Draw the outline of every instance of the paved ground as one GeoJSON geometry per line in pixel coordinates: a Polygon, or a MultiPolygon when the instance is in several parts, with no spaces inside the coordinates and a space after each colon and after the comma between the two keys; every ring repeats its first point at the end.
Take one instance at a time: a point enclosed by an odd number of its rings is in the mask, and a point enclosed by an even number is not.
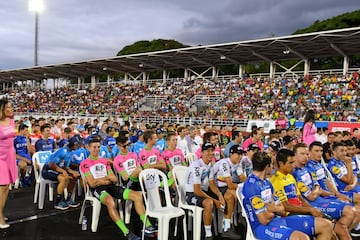
{"type": "MultiPolygon", "coordinates": [[[[115,239],[124,239],[122,233],[115,225],[108,216],[106,209],[102,207],[98,230],[95,234],[90,231],[90,223],[88,225],[88,231],[81,231],[81,225],[77,224],[81,208],[71,209],[64,211],[57,210],[53,208],[53,203],[49,202],[47,196],[43,210],[38,210],[37,205],[33,204],[33,187],[20,189],[10,191],[9,196],[5,210],[5,215],[9,218],[10,228],[4,230],[0,230],[0,240],[17,240],[21,239],[28,240],[76,240],[81,239],[92,240],[115,239]]],[[[129,226],[135,233],[140,234],[140,230],[142,226],[136,215],[132,214],[133,217],[129,226]]],[[[233,231],[230,237],[219,236],[214,239],[241,239],[242,228],[238,228],[237,231],[233,231]]],[[[88,206],[85,213],[89,222],[91,221],[91,207],[88,206]]],[[[182,236],[174,237],[174,236],[169,239],[183,239],[182,236]]],[[[170,233],[173,233],[173,227],[170,227],[170,233]]],[[[191,239],[191,232],[189,232],[188,239],[191,239]]],[[[179,223],[180,229],[177,230],[182,233],[181,227],[179,223]]]]}

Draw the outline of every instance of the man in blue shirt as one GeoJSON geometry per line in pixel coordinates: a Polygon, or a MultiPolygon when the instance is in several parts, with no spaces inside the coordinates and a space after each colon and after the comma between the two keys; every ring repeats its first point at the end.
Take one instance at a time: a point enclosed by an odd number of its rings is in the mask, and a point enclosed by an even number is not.
{"type": "Polygon", "coordinates": [[[304,198],[308,201],[310,205],[318,209],[323,213],[329,215],[333,219],[337,219],[334,229],[335,232],[340,239],[351,239],[349,232],[352,228],[358,224],[360,215],[355,216],[355,211],[353,211],[353,207],[341,201],[334,199],[326,199],[326,197],[333,196],[335,195],[331,192],[323,190],[319,184],[312,178],[311,173],[305,166],[308,161],[308,146],[304,143],[299,143],[294,146],[295,160],[295,166],[292,174],[295,178],[297,183],[297,187],[304,198]]]}
{"type": "Polygon", "coordinates": [[[253,165],[253,172],[245,182],[242,188],[238,188],[238,191],[243,191],[238,195],[241,195],[244,207],[252,229],[256,238],[261,240],[288,239],[309,239],[306,235],[311,236],[316,236],[317,239],[331,239],[332,235],[332,226],[331,222],[325,219],[308,215],[296,215],[286,216],[285,208],[284,207],[274,193],[274,188],[268,179],[266,179],[266,175],[272,170],[271,159],[267,154],[259,151],[255,153],[252,159],[253,165]]]}
{"type": "Polygon", "coordinates": [[[50,137],[51,132],[51,128],[49,124],[45,124],[40,127],[40,129],[42,137],[38,140],[36,141],[35,146],[35,150],[36,152],[41,151],[53,151],[56,149],[56,145],[54,139],[50,137]]]}
{"type": "Polygon", "coordinates": [[[28,130],[28,126],[24,124],[20,124],[18,128],[18,135],[14,140],[14,145],[16,153],[16,161],[20,171],[20,181],[21,187],[27,187],[31,185],[31,176],[26,176],[26,174],[27,166],[31,166],[32,162],[32,157],[31,159],[30,152],[31,148],[30,141],[28,138],[29,133],[28,130]]]}
{"type": "Polygon", "coordinates": [[[109,151],[111,149],[116,145],[116,141],[114,137],[115,131],[114,127],[110,126],[106,128],[106,131],[107,135],[104,140],[103,138],[102,145],[107,146],[109,151]]]}
{"type": "Polygon", "coordinates": [[[42,175],[44,179],[48,179],[54,181],[58,181],[57,192],[57,197],[55,205],[55,209],[65,210],[71,207],[78,207],[79,203],[72,201],[71,194],[74,188],[76,182],[80,177],[80,173],[70,168],[71,161],[70,154],[71,149],[79,145],[79,141],[77,137],[71,137],[69,141],[68,145],[64,147],[59,149],[55,152],[50,155],[47,160],[42,170],[42,175]],[[68,195],[65,200],[64,194],[64,190],[66,187],[68,191],[68,195]]]}
{"type": "Polygon", "coordinates": [[[155,147],[160,151],[160,155],[166,148],[166,140],[164,138],[164,132],[162,128],[160,128],[156,129],[157,139],[158,137],[158,139],[155,145],[155,147]]]}
{"type": "Polygon", "coordinates": [[[61,148],[67,145],[68,143],[68,141],[71,136],[72,132],[70,128],[68,127],[66,127],[63,132],[63,138],[60,139],[57,143],[58,147],[61,148]]]}
{"type": "Polygon", "coordinates": [[[241,132],[236,130],[237,131],[233,131],[232,136],[232,141],[227,144],[224,151],[224,155],[227,159],[229,156],[229,152],[230,148],[234,145],[240,145],[241,147],[242,138],[243,140],[242,134],[241,132]]]}
{"type": "Polygon", "coordinates": [[[333,156],[328,163],[327,167],[331,173],[335,180],[339,191],[347,191],[356,193],[360,193],[360,186],[356,184],[358,182],[356,177],[353,173],[352,166],[352,159],[346,156],[346,145],[342,142],[335,142],[333,145],[333,156]]]}
{"type": "Polygon", "coordinates": [[[145,145],[143,134],[145,133],[141,130],[139,130],[138,133],[138,138],[137,142],[134,143],[133,148],[133,152],[135,152],[138,156],[140,152],[140,151],[145,148],[146,143],[145,145]]]}

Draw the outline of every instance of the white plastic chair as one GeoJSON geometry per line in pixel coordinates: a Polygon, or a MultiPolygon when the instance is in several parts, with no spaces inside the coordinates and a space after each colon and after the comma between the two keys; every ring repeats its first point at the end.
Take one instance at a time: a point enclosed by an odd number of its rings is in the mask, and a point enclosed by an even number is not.
{"type": "Polygon", "coordinates": [[[190,165],[195,159],[195,154],[193,153],[187,153],[185,157],[187,164],[190,165]]]}
{"type": "MultiPolygon", "coordinates": [[[[83,172],[79,169],[84,185],[84,189],[85,197],[82,206],[79,218],[79,224],[82,224],[82,220],[84,216],[86,201],[89,201],[92,207],[92,216],[91,229],[92,233],[97,231],[98,223],[100,215],[101,207],[101,203],[97,198],[93,196],[90,190],[90,188],[87,182],[83,172]]],[[[118,198],[117,202],[119,206],[119,214],[121,218],[122,220],[123,218],[123,212],[121,208],[121,200],[119,199],[118,198]]],[[[130,213],[128,214],[131,214],[131,206],[130,209],[130,213]]],[[[129,202],[133,203],[131,201],[127,201],[125,202],[129,202]]],[[[129,217],[129,223],[130,221],[130,215],[129,217]]]]}
{"type": "Polygon", "coordinates": [[[323,166],[326,172],[327,177],[330,181],[332,184],[336,189],[337,191],[337,184],[329,169],[327,167],[327,162],[326,164],[323,158],[321,158],[321,163],[323,166]]]}
{"type": "Polygon", "coordinates": [[[79,218],[79,224],[82,224],[82,218],[83,220],[85,210],[86,202],[89,201],[92,207],[91,230],[92,232],[96,232],[97,230],[98,223],[101,209],[101,203],[97,198],[93,196],[91,192],[85,177],[82,171],[80,169],[81,178],[83,179],[85,196],[82,206],[79,218]]]}
{"type": "MultiPolygon", "coordinates": [[[[202,217],[203,208],[193,205],[191,205],[187,204],[185,198],[186,198],[185,194],[186,194],[184,189],[186,181],[186,174],[188,167],[184,166],[177,166],[173,168],[172,172],[175,182],[179,199],[178,203],[178,207],[191,211],[192,215],[192,221],[188,221],[188,226],[190,230],[192,226],[191,222],[194,226],[193,229],[193,239],[201,239],[202,217]]],[[[190,218],[190,213],[189,216],[190,218]]]]}
{"type": "Polygon", "coordinates": [[[237,198],[242,210],[242,214],[246,221],[247,226],[246,231],[246,239],[249,240],[257,240],[257,239],[254,234],[249,221],[246,211],[243,205],[243,197],[242,193],[243,183],[239,183],[241,184],[238,184],[238,187],[236,191],[237,198]]]}
{"type": "MultiPolygon", "coordinates": [[[[119,204],[119,212],[121,219],[124,219],[125,224],[129,224],[130,222],[132,206],[133,206],[133,202],[130,200],[126,200],[125,203],[125,208],[123,211],[121,202],[117,203],[119,204]]],[[[118,174],[116,173],[117,178],[118,176],[119,185],[122,186],[126,187],[123,183],[120,174],[118,174]]]]}
{"type": "Polygon", "coordinates": [[[39,209],[43,209],[44,203],[46,186],[48,185],[49,187],[49,201],[53,201],[54,187],[57,182],[58,181],[53,181],[45,179],[42,176],[42,169],[47,159],[50,155],[52,151],[40,151],[35,153],[32,157],[32,161],[33,165],[36,184],[35,183],[34,199],[34,203],[38,203],[38,207],[39,209]]]}
{"type": "Polygon", "coordinates": [[[143,226],[142,240],[144,239],[145,225],[147,217],[158,218],[158,240],[168,240],[169,226],[170,219],[179,217],[183,216],[183,231],[184,239],[187,240],[187,235],[185,213],[183,209],[173,206],[171,200],[168,185],[168,180],[165,174],[159,170],[150,168],[142,171],[139,176],[140,184],[142,191],[143,196],[145,200],[146,211],[145,216],[145,220],[143,226]],[[163,184],[163,188],[165,195],[165,206],[161,206],[160,185],[161,181],[163,184]]]}

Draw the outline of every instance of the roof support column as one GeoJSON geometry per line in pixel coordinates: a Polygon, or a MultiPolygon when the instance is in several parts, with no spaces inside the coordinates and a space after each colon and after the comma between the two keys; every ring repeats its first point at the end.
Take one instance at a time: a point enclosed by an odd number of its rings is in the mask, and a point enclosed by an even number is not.
{"type": "Polygon", "coordinates": [[[270,71],[269,76],[271,80],[274,78],[276,69],[276,65],[275,62],[271,61],[270,64],[270,71]]]}
{"type": "Polygon", "coordinates": [[[184,71],[184,80],[187,81],[189,80],[189,72],[188,68],[185,68],[184,71]]]}
{"type": "Polygon", "coordinates": [[[127,72],[125,72],[124,75],[124,81],[127,82],[129,78],[129,76],[127,72]]]}
{"type": "Polygon", "coordinates": [[[107,76],[107,86],[111,86],[110,85],[111,78],[109,74],[107,76]]]}
{"type": "Polygon", "coordinates": [[[91,89],[94,89],[96,85],[96,77],[97,76],[93,75],[91,77],[91,89]]]}
{"type": "Polygon", "coordinates": [[[81,83],[81,77],[78,77],[77,79],[78,81],[78,83],[77,86],[78,84],[77,88],[80,89],[81,83]]]}
{"type": "Polygon", "coordinates": [[[163,84],[165,84],[167,79],[167,72],[164,68],[163,73],[163,84]]]}
{"type": "Polygon", "coordinates": [[[245,66],[243,64],[239,64],[239,68],[238,71],[239,69],[238,73],[239,79],[243,79],[241,80],[245,79],[243,78],[245,70],[245,66]]]}
{"type": "Polygon", "coordinates": [[[216,66],[212,66],[212,78],[213,80],[217,79],[218,75],[217,69],[216,66]]]}
{"type": "Polygon", "coordinates": [[[142,72],[143,78],[143,84],[146,84],[147,76],[146,72],[142,72]]]}
{"type": "Polygon", "coordinates": [[[349,65],[349,56],[344,56],[343,65],[343,75],[346,75],[348,71],[349,65]]]}
{"type": "Polygon", "coordinates": [[[304,60],[304,76],[308,76],[310,71],[310,60],[307,58],[302,60],[304,60]]]}

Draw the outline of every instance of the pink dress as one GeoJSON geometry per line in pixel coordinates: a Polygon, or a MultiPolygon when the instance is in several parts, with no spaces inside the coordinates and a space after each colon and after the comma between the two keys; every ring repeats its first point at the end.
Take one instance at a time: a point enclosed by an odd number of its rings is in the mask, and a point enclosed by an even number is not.
{"type": "Polygon", "coordinates": [[[10,184],[15,182],[18,177],[18,173],[16,165],[16,158],[14,146],[13,142],[15,137],[15,127],[14,120],[11,118],[9,126],[4,126],[0,125],[0,185],[5,185],[10,184]]]}
{"type": "Polygon", "coordinates": [[[304,125],[303,130],[303,142],[309,146],[310,146],[310,144],[316,140],[315,135],[317,131],[317,129],[314,123],[308,122],[304,125]]]}

